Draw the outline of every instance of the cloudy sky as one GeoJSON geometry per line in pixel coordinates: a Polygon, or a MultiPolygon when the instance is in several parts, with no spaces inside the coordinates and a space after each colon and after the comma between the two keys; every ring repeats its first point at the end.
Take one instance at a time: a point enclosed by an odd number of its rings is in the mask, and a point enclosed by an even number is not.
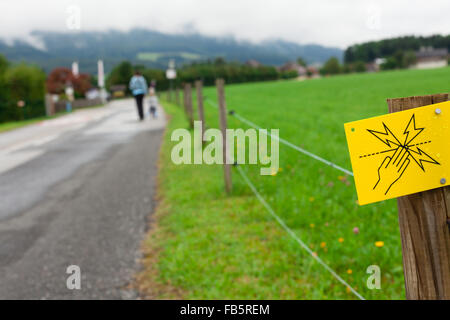
{"type": "Polygon", "coordinates": [[[125,30],[135,27],[142,27],[170,33],[195,32],[215,36],[230,36],[256,42],[267,39],[279,38],[300,43],[317,43],[329,46],[345,47],[358,42],[402,35],[428,35],[437,33],[450,34],[450,1],[444,0],[280,0],[96,0],[0,0],[0,38],[10,39],[16,37],[26,38],[31,30],[51,30],[65,32],[75,32],[79,26],[81,31],[114,29],[125,30]]]}

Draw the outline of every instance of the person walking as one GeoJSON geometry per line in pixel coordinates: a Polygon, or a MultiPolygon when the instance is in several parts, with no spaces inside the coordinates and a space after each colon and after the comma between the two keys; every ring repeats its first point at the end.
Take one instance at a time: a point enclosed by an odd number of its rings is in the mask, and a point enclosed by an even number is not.
{"type": "Polygon", "coordinates": [[[143,103],[144,96],[148,89],[148,87],[147,83],[145,79],[139,71],[136,71],[134,75],[131,79],[129,85],[130,91],[131,89],[133,96],[135,97],[138,113],[139,119],[141,122],[144,118],[143,103]]]}
{"type": "Polygon", "coordinates": [[[159,104],[159,102],[158,98],[155,93],[155,89],[154,88],[150,88],[149,93],[150,96],[149,101],[150,109],[149,107],[149,112],[152,118],[155,119],[156,117],[156,111],[159,104]]]}

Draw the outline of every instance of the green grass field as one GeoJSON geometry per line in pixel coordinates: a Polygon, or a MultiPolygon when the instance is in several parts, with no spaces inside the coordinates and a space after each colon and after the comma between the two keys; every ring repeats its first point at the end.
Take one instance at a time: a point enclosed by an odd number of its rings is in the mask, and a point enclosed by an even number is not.
{"type": "MultiPolygon", "coordinates": [[[[174,165],[170,158],[171,149],[176,143],[169,140],[172,130],[188,126],[180,107],[165,103],[166,110],[172,119],[168,127],[161,153],[159,184],[160,205],[156,213],[156,223],[144,245],[147,269],[139,276],[140,288],[151,297],[164,298],[182,297],[189,299],[356,299],[354,295],[323,268],[282,229],[255,197],[237,171],[233,169],[233,193],[229,197],[224,192],[222,167],[214,165],[174,165]]],[[[401,247],[395,200],[360,207],[356,203],[357,198],[353,180],[340,172],[285,146],[280,144],[280,171],[274,176],[259,176],[259,166],[246,165],[242,167],[258,190],[275,211],[297,235],[333,269],[354,288],[367,299],[405,299],[401,254],[401,247]],[[368,275],[365,270],[371,265],[378,265],[381,269],[382,281],[380,290],[369,290],[366,285],[368,275]],[[385,243],[380,247],[374,244],[378,241],[385,243]],[[360,234],[352,232],[356,226],[360,234]]],[[[387,113],[386,98],[449,92],[450,67],[436,70],[386,72],[374,74],[355,74],[300,82],[285,81],[226,86],[227,110],[233,110],[264,128],[280,129],[281,137],[345,168],[351,170],[343,123],[387,113]]],[[[210,127],[218,127],[218,111],[205,103],[206,123],[210,127]]],[[[235,118],[229,117],[229,128],[249,128],[235,118]]],[[[206,88],[203,94],[212,100],[216,100],[216,88],[206,88]]]]}

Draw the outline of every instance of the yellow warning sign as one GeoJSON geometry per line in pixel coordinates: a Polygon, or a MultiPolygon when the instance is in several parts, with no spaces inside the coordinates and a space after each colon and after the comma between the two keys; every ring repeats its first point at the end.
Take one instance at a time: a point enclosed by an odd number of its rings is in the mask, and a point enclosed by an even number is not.
{"type": "Polygon", "coordinates": [[[359,204],[362,205],[415,193],[445,186],[450,184],[450,101],[436,104],[381,116],[344,124],[353,169],[359,204]]]}

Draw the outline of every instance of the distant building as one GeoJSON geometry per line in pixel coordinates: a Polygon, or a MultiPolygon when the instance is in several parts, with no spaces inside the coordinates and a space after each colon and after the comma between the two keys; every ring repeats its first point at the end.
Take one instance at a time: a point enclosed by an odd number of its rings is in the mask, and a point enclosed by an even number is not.
{"type": "Polygon", "coordinates": [[[254,68],[257,68],[263,65],[259,62],[255,60],[251,59],[252,60],[249,60],[245,63],[246,65],[254,68]]]}
{"type": "Polygon", "coordinates": [[[286,63],[277,69],[281,72],[285,72],[296,71],[299,77],[306,77],[307,75],[307,69],[304,67],[295,62],[288,62],[286,63]]]}
{"type": "Polygon", "coordinates": [[[417,69],[422,69],[435,68],[444,67],[448,65],[448,60],[449,56],[447,48],[439,49],[435,49],[431,47],[423,47],[418,51],[416,53],[416,61],[412,68],[417,69]]]}
{"type": "Polygon", "coordinates": [[[113,97],[116,98],[122,97],[125,96],[126,90],[126,85],[114,85],[110,87],[110,91],[111,91],[113,97]]]}
{"type": "Polygon", "coordinates": [[[307,75],[312,78],[316,78],[320,77],[320,74],[319,69],[313,66],[309,66],[305,69],[307,69],[307,75]]]}
{"type": "Polygon", "coordinates": [[[386,61],[386,59],[384,58],[376,58],[374,61],[366,64],[366,68],[367,72],[376,72],[380,71],[381,67],[381,65],[385,63],[386,61]]]}

